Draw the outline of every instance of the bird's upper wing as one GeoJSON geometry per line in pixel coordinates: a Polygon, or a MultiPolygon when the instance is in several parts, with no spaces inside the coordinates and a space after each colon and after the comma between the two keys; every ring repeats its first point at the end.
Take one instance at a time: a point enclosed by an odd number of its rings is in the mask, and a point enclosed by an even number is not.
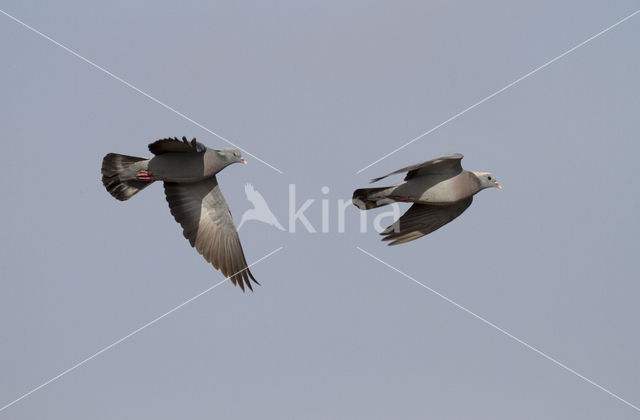
{"type": "Polygon", "coordinates": [[[444,156],[400,169],[378,178],[371,179],[371,184],[389,176],[406,172],[405,181],[417,175],[421,175],[429,173],[438,174],[447,174],[456,175],[462,171],[461,162],[463,155],[461,154],[450,154],[444,156]]]}
{"type": "Polygon", "coordinates": [[[469,197],[450,205],[444,206],[440,205],[414,204],[395,222],[384,230],[380,234],[385,236],[382,241],[393,241],[388,245],[394,245],[412,241],[436,230],[453,220],[461,214],[469,207],[472,202],[473,197],[469,197]]]}
{"type": "Polygon", "coordinates": [[[202,144],[197,142],[195,138],[190,141],[188,141],[186,137],[182,137],[182,141],[177,138],[167,138],[158,140],[152,143],[148,146],[150,152],[156,155],[167,153],[203,152],[207,148],[202,144]]]}
{"type": "Polygon", "coordinates": [[[176,220],[183,228],[183,234],[204,258],[244,291],[245,284],[252,290],[250,279],[258,284],[247,266],[241,243],[227,204],[219,188],[216,177],[193,183],[178,183],[164,182],[166,198],[172,214],[176,220]]]}

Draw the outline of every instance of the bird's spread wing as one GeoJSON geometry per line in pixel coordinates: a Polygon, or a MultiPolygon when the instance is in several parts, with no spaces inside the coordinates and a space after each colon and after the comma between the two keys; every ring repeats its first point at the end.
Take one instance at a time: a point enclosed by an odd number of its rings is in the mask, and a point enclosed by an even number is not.
{"type": "Polygon", "coordinates": [[[158,140],[152,143],[148,146],[150,152],[156,155],[167,153],[203,152],[207,148],[199,142],[194,138],[189,142],[186,137],[182,137],[182,141],[177,138],[167,138],[158,140]]]}
{"type": "Polygon", "coordinates": [[[388,245],[394,245],[412,241],[436,230],[453,220],[461,214],[469,207],[472,202],[473,197],[469,197],[451,205],[445,206],[438,205],[414,204],[395,222],[384,230],[380,234],[385,236],[382,241],[393,241],[388,245]]]}
{"type": "Polygon", "coordinates": [[[172,214],[176,220],[183,228],[184,235],[203,257],[225,276],[229,278],[243,290],[245,285],[252,289],[250,279],[258,284],[247,266],[241,243],[227,204],[219,188],[216,177],[193,183],[178,183],[164,182],[166,198],[172,214]]]}
{"type": "Polygon", "coordinates": [[[438,174],[447,174],[456,175],[462,171],[461,162],[463,155],[461,154],[450,154],[444,156],[397,170],[381,177],[375,178],[370,181],[372,183],[376,182],[389,176],[402,173],[407,172],[405,180],[411,179],[417,175],[421,175],[429,173],[438,174]]]}

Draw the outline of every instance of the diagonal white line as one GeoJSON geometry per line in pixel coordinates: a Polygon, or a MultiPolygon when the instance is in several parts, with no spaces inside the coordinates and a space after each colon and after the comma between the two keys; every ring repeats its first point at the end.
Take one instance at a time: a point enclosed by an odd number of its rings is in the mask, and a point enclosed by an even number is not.
{"type": "Polygon", "coordinates": [[[478,106],[494,97],[534,74],[567,55],[616,27],[634,16],[640,12],[640,9],[620,20],[608,27],[571,48],[542,65],[538,67],[481,100],[477,102],[430,129],[390,152],[366,166],[355,172],[358,174],[408,146],[440,128],[478,106]]]}
{"type": "Polygon", "coordinates": [[[67,369],[9,403],[0,408],[1,412],[42,388],[57,380],[105,352],[119,344],[176,311],[219,286],[235,275],[255,265],[268,258],[284,248],[281,246],[250,264],[245,268],[217,283],[194,296],[160,316],[159,316],[97,352],[67,369]]]}
{"type": "Polygon", "coordinates": [[[247,155],[253,158],[279,173],[284,174],[281,170],[252,154],[234,143],[228,139],[190,118],[184,114],[156,98],[150,94],[140,89],[90,60],[48,36],[22,21],[1,9],[0,12],[9,18],[59,47],[83,61],[144,96],[163,107],[195,125],[200,128],[222,140],[232,146],[240,150],[247,155]]]}
{"type": "Polygon", "coordinates": [[[412,277],[386,262],[375,256],[369,252],[357,246],[356,248],[365,254],[412,281],[465,312],[510,338],[521,344],[527,348],[571,373],[580,378],[639,412],[640,408],[600,385],[550,356],[527,343],[491,322],[480,316],[449,298],[429,287],[412,277]]]}

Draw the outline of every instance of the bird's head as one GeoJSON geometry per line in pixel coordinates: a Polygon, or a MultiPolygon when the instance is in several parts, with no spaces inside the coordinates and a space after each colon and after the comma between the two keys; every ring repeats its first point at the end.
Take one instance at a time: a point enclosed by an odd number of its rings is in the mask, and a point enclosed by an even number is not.
{"type": "Polygon", "coordinates": [[[228,164],[236,163],[240,163],[247,164],[246,160],[242,157],[241,153],[238,149],[232,148],[225,148],[220,150],[216,150],[217,154],[228,164]]]}
{"type": "Polygon", "coordinates": [[[497,188],[502,189],[502,187],[497,181],[496,177],[492,174],[488,172],[471,172],[476,176],[480,182],[481,189],[493,187],[497,188]]]}

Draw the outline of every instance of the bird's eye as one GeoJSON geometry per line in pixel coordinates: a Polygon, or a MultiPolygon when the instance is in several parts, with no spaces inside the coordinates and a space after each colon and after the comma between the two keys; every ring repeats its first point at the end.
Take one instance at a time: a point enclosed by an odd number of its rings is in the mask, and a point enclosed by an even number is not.
{"type": "Polygon", "coordinates": [[[492,177],[490,176],[489,175],[488,180],[492,180],[492,177]]]}

